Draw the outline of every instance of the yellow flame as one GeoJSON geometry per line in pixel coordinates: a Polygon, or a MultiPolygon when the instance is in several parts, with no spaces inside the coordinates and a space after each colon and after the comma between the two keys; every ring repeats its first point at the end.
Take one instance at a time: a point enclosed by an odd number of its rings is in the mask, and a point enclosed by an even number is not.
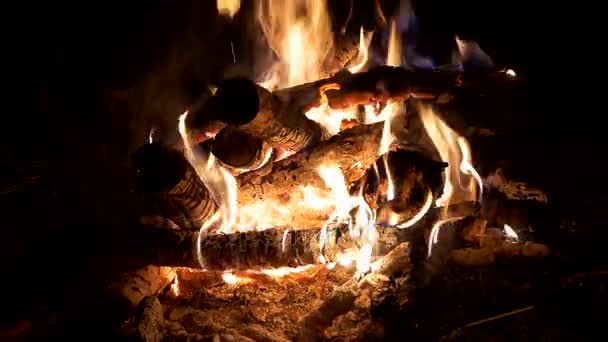
{"type": "Polygon", "coordinates": [[[373,31],[365,33],[362,25],[360,29],[359,46],[359,50],[357,55],[351,63],[352,65],[347,69],[352,73],[357,73],[361,71],[366,64],[368,60],[369,51],[369,47],[372,41],[373,37],[373,31]]]}
{"type": "Polygon", "coordinates": [[[218,12],[222,15],[226,15],[232,17],[239,11],[241,5],[240,0],[217,0],[217,6],[218,12]]]}
{"type": "Polygon", "coordinates": [[[460,136],[454,131],[437,116],[429,106],[421,106],[419,111],[421,120],[427,132],[443,161],[449,163],[445,171],[445,176],[443,193],[436,202],[436,206],[442,206],[463,201],[472,201],[476,199],[476,183],[479,190],[480,196],[482,192],[482,184],[481,179],[475,170],[472,165],[471,155],[469,146],[465,138],[460,136]],[[456,181],[460,187],[454,187],[456,181]]]}
{"type": "Polygon", "coordinates": [[[395,20],[391,20],[390,26],[389,39],[388,53],[387,58],[387,65],[392,66],[400,66],[401,64],[402,53],[401,50],[401,38],[397,32],[395,20]]]}
{"type": "Polygon", "coordinates": [[[246,283],[251,282],[251,279],[237,276],[230,272],[226,272],[222,273],[222,278],[225,283],[229,285],[237,285],[240,283],[246,283]]]}
{"type": "MultiPolygon", "coordinates": [[[[351,196],[348,191],[344,177],[340,169],[337,165],[323,165],[318,168],[319,174],[333,194],[335,209],[323,226],[320,233],[319,242],[320,251],[322,252],[327,239],[327,230],[330,225],[335,224],[347,224],[349,229],[350,236],[359,240],[362,246],[356,253],[356,263],[358,272],[367,272],[371,261],[371,253],[372,247],[377,239],[377,232],[375,228],[376,215],[364,199],[361,192],[355,196],[351,196]],[[351,217],[351,212],[356,209],[354,217],[351,217]]],[[[347,256],[338,261],[341,264],[346,261],[347,256]]]]}
{"type": "Polygon", "coordinates": [[[292,267],[284,267],[269,269],[265,269],[260,272],[271,277],[276,280],[282,277],[284,277],[292,274],[301,273],[315,267],[315,265],[302,265],[304,266],[292,267]]]}
{"type": "MultiPolygon", "coordinates": [[[[237,209],[237,193],[238,189],[236,180],[229,171],[222,167],[211,153],[206,154],[202,152],[196,153],[187,132],[185,121],[188,114],[187,111],[180,116],[178,128],[184,144],[184,154],[218,205],[220,210],[220,227],[218,231],[224,233],[228,233],[232,231],[236,219],[237,209]]],[[[200,230],[208,228],[210,224],[206,223],[200,230]]],[[[210,219],[208,222],[214,221],[210,219]]]]}
{"type": "Polygon", "coordinates": [[[279,83],[279,87],[286,87],[316,80],[320,78],[323,63],[327,55],[333,49],[333,37],[329,14],[327,8],[326,0],[294,0],[290,1],[276,0],[260,0],[259,19],[262,25],[266,38],[270,45],[280,57],[283,68],[287,70],[287,75],[280,75],[282,79],[279,83]]]}

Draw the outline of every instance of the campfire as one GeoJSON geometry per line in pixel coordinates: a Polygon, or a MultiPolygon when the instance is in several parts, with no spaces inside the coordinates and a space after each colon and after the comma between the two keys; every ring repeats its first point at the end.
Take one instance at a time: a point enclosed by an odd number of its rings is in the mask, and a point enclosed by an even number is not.
{"type": "MultiPolygon", "coordinates": [[[[408,43],[408,27],[414,15],[408,1],[402,1],[396,13],[383,13],[378,5],[374,15],[381,29],[376,32],[363,30],[335,32],[325,0],[259,1],[258,22],[277,61],[260,79],[226,78],[210,89],[210,94],[181,115],[177,127],[183,141],[177,145],[166,144],[151,131],[149,141],[133,155],[142,212],[138,218],[140,263],[157,267],[159,272],[144,271],[156,280],[133,286],[133,276],[122,279],[118,287],[151,286],[127,297],[143,311],[124,324],[123,332],[138,334],[147,340],[188,338],[230,341],[382,340],[384,331],[371,312],[388,298],[404,306],[414,286],[452,266],[475,267],[494,264],[498,259],[524,259],[549,255],[548,247],[519,236],[518,222],[497,221],[484,203],[497,203],[497,198],[547,200],[541,192],[514,185],[499,172],[480,173],[468,137],[477,117],[440,110],[456,96],[515,86],[521,80],[514,70],[496,66],[475,42],[455,38],[454,64],[439,67],[408,43]],[[143,299],[142,293],[154,294],[143,299]]],[[[239,1],[218,1],[218,12],[230,19],[239,11],[239,1]]]]}

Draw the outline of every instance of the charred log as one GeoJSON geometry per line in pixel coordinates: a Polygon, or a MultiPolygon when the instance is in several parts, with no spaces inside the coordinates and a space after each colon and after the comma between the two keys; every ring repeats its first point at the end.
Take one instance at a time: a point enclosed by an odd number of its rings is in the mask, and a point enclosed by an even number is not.
{"type": "Polygon", "coordinates": [[[159,221],[157,225],[165,225],[163,221],[167,219],[183,229],[197,229],[216,212],[217,206],[211,197],[208,191],[192,167],[180,152],[160,144],[146,144],[136,151],[133,157],[133,164],[137,173],[136,180],[136,189],[141,197],[142,213],[141,219],[143,224],[149,224],[153,221],[159,221]]]}
{"type": "Polygon", "coordinates": [[[482,93],[488,90],[488,87],[504,87],[511,84],[517,83],[516,80],[502,73],[481,74],[426,71],[410,71],[402,68],[385,66],[381,66],[367,72],[355,74],[349,79],[340,83],[340,89],[333,89],[326,92],[330,107],[336,109],[346,108],[353,105],[370,104],[391,100],[401,101],[413,95],[415,97],[437,97],[444,93],[467,88],[467,91],[482,93]]]}
{"type": "MultiPolygon", "coordinates": [[[[260,231],[255,231],[226,234],[203,234],[199,236],[199,232],[170,230],[166,229],[152,229],[148,227],[141,227],[132,231],[133,239],[139,240],[137,245],[125,240],[132,248],[127,251],[142,264],[146,264],[179,267],[201,268],[201,261],[206,271],[250,270],[285,267],[295,267],[321,263],[322,256],[328,262],[334,261],[340,253],[347,252],[357,247],[357,240],[349,237],[348,227],[336,227],[328,229],[326,242],[321,246],[319,238],[321,229],[295,230],[276,228],[260,231]],[[197,254],[200,250],[200,260],[197,254]]],[[[398,231],[394,229],[378,229],[379,252],[387,252],[398,244],[398,231]]]]}
{"type": "Polygon", "coordinates": [[[292,106],[264,88],[245,78],[235,78],[224,81],[215,94],[203,107],[200,111],[191,113],[193,128],[205,131],[200,127],[220,127],[218,123],[223,123],[252,136],[263,140],[273,147],[295,151],[314,145],[321,139],[323,132],[319,125],[305,116],[303,109],[292,106]]]}

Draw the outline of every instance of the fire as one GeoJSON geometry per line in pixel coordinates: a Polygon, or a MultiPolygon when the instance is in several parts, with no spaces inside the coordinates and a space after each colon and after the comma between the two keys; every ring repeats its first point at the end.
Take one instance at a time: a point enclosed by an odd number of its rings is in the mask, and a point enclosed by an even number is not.
{"type": "Polygon", "coordinates": [[[483,187],[481,178],[472,165],[470,148],[465,138],[460,136],[454,131],[437,116],[430,107],[424,106],[420,106],[420,116],[425,129],[439,153],[442,160],[448,163],[447,169],[446,167],[443,194],[436,201],[437,207],[464,201],[472,201],[477,199],[477,191],[481,197],[483,187]]]}
{"type": "Polygon", "coordinates": [[[179,286],[179,282],[177,274],[175,274],[175,276],[171,284],[171,286],[170,288],[173,295],[177,297],[178,296],[180,295],[179,286]]]}
{"type": "Polygon", "coordinates": [[[369,57],[369,47],[372,41],[373,36],[373,32],[365,33],[363,27],[360,28],[359,47],[359,51],[354,61],[351,62],[351,66],[347,69],[352,73],[360,72],[364,68],[368,61],[369,57]]]}
{"type": "MultiPolygon", "coordinates": [[[[319,248],[322,252],[327,238],[327,228],[333,224],[347,224],[351,237],[359,239],[362,246],[357,252],[355,259],[358,272],[364,272],[368,271],[371,260],[372,247],[377,238],[377,233],[375,228],[376,214],[365,201],[361,193],[351,197],[346,187],[344,177],[339,167],[334,165],[328,166],[325,165],[318,168],[318,172],[334,195],[335,210],[325,223],[321,230],[319,248]],[[356,209],[354,217],[351,216],[351,212],[356,209]]],[[[347,259],[353,260],[353,258],[346,256],[339,258],[339,264],[345,264],[347,259]]]]}
{"type": "Polygon", "coordinates": [[[240,277],[237,276],[230,272],[225,272],[223,273],[222,274],[222,279],[226,284],[231,285],[236,285],[244,283],[247,283],[251,281],[251,279],[240,277]]]}
{"type": "Polygon", "coordinates": [[[239,10],[241,5],[240,0],[217,0],[217,6],[218,12],[222,15],[226,15],[232,18],[239,10]]]}
{"type": "MultiPolygon", "coordinates": [[[[184,152],[187,159],[203,182],[218,205],[220,216],[219,218],[220,224],[219,232],[228,233],[232,231],[236,219],[237,207],[237,193],[238,189],[236,180],[229,171],[222,167],[211,153],[205,153],[201,151],[197,151],[192,144],[186,129],[185,122],[188,113],[187,111],[180,116],[178,128],[184,144],[184,152]]],[[[200,229],[205,230],[215,223],[215,220],[211,220],[200,229]]],[[[214,218],[218,219],[216,215],[214,218]]]]}
{"type": "Polygon", "coordinates": [[[259,18],[268,42],[281,59],[279,87],[288,87],[319,79],[322,73],[321,69],[326,56],[333,49],[333,36],[326,0],[295,0],[291,1],[271,0],[260,0],[259,18]]]}
{"type": "Polygon", "coordinates": [[[506,236],[516,241],[519,241],[519,237],[517,233],[513,230],[510,225],[506,224],[505,223],[503,228],[506,236]]]}

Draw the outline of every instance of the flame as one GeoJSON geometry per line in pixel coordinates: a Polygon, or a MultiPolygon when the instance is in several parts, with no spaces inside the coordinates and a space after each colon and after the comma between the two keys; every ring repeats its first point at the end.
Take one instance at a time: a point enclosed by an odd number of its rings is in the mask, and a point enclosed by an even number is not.
{"type": "Polygon", "coordinates": [[[171,284],[171,291],[173,294],[176,297],[180,295],[179,287],[179,283],[178,276],[176,273],[175,276],[171,284]]]}
{"type": "Polygon", "coordinates": [[[445,224],[457,221],[463,219],[464,217],[460,216],[462,217],[454,217],[437,221],[432,228],[429,238],[428,249],[428,257],[432,256],[432,251],[433,247],[438,241],[438,237],[440,228],[445,224]]]}
{"type": "Polygon", "coordinates": [[[480,200],[483,188],[480,176],[472,165],[471,154],[469,146],[465,138],[460,136],[454,131],[437,116],[429,106],[420,106],[420,117],[427,133],[438,151],[440,156],[443,161],[448,163],[445,174],[443,193],[435,203],[438,207],[463,201],[472,201],[476,199],[477,188],[480,200]],[[456,188],[454,185],[456,181],[460,187],[456,188]],[[459,169],[454,166],[459,164],[459,169]]]}
{"type": "Polygon", "coordinates": [[[217,6],[218,12],[222,15],[226,15],[232,18],[239,10],[241,5],[240,0],[217,0],[217,6]]]}
{"type": "Polygon", "coordinates": [[[427,196],[425,202],[422,207],[412,218],[405,222],[396,225],[396,227],[401,229],[408,228],[412,226],[425,216],[431,207],[433,200],[433,196],[432,191],[428,190],[427,196]]]}
{"type": "Polygon", "coordinates": [[[319,79],[322,72],[322,66],[326,56],[333,49],[333,37],[330,20],[325,0],[294,0],[290,1],[274,0],[260,0],[259,17],[266,39],[280,58],[281,69],[286,70],[287,74],[280,75],[279,87],[288,87],[319,79]]]}
{"type": "Polygon", "coordinates": [[[330,225],[343,223],[348,225],[349,233],[352,238],[358,239],[362,246],[356,253],[357,257],[353,258],[345,256],[340,259],[339,263],[342,264],[346,262],[347,258],[351,260],[356,260],[357,272],[368,272],[371,259],[372,246],[377,241],[377,232],[375,228],[376,215],[364,199],[361,192],[354,196],[350,195],[346,186],[344,177],[339,167],[335,165],[322,165],[317,169],[320,175],[326,184],[331,190],[334,196],[335,209],[323,226],[320,233],[319,242],[319,248],[322,253],[327,239],[327,230],[330,225]],[[356,209],[354,217],[351,216],[351,212],[356,209]]]}
{"type": "Polygon", "coordinates": [[[486,68],[490,68],[494,65],[491,57],[485,52],[481,48],[477,42],[469,40],[462,40],[456,35],[455,39],[459,54],[460,63],[462,64],[466,63],[475,65],[486,68]]]}
{"type": "Polygon", "coordinates": [[[265,269],[260,272],[271,277],[276,280],[278,279],[292,274],[301,273],[311,269],[315,267],[315,265],[303,265],[305,266],[293,267],[284,267],[269,269],[265,269]]]}
{"type": "Polygon", "coordinates": [[[227,233],[231,232],[236,221],[237,205],[237,182],[230,172],[217,163],[215,157],[210,153],[207,154],[201,151],[196,151],[189,137],[186,129],[185,122],[188,113],[187,111],[180,116],[178,128],[184,144],[184,151],[186,158],[192,166],[218,205],[220,216],[208,221],[201,227],[201,231],[208,229],[216,220],[220,220],[220,227],[218,231],[223,233],[227,233]]]}
{"type": "Polygon", "coordinates": [[[517,233],[512,229],[510,225],[506,224],[504,224],[504,231],[507,237],[514,239],[515,241],[519,241],[519,237],[517,233]]]}
{"type": "Polygon", "coordinates": [[[395,20],[391,20],[390,26],[389,41],[387,61],[387,65],[392,66],[400,66],[401,64],[402,53],[401,52],[401,39],[397,32],[395,20]]]}
{"type": "Polygon", "coordinates": [[[153,144],[154,142],[154,136],[156,132],[156,128],[152,128],[149,133],[148,138],[148,142],[149,144],[153,144]]]}
{"type": "Polygon", "coordinates": [[[357,73],[361,71],[368,61],[369,57],[369,47],[372,41],[373,35],[373,31],[366,33],[364,31],[363,26],[361,26],[360,31],[359,46],[359,50],[357,55],[351,63],[352,65],[347,69],[352,73],[357,73]]]}
{"type": "Polygon", "coordinates": [[[231,272],[225,272],[223,273],[222,274],[222,279],[226,284],[231,285],[236,285],[241,284],[248,283],[252,281],[251,279],[238,276],[235,275],[231,272]]]}

